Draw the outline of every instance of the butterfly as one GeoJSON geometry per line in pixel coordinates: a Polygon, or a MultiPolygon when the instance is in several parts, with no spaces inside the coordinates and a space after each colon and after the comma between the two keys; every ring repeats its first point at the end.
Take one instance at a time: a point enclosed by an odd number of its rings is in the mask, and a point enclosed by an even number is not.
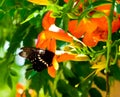
{"type": "Polygon", "coordinates": [[[19,54],[19,55],[29,60],[32,64],[32,68],[29,69],[33,69],[38,72],[39,72],[49,67],[50,66],[52,66],[52,61],[55,54],[52,52],[48,50],[41,49],[32,47],[24,47],[20,49],[22,50],[19,54]]]}

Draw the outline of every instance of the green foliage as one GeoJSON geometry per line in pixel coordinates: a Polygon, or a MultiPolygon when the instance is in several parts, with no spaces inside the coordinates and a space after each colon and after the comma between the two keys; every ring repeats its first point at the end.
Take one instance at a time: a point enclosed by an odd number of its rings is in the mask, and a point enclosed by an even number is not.
{"type": "Polygon", "coordinates": [[[120,13],[120,9],[119,11],[120,7],[120,4],[117,4],[116,7],[117,12],[120,13]]]}
{"type": "Polygon", "coordinates": [[[59,80],[57,86],[59,92],[62,93],[63,97],[71,97],[76,96],[74,97],[79,97],[79,95],[77,89],[76,89],[68,84],[63,80],[59,80]]]}
{"type": "Polygon", "coordinates": [[[120,75],[119,77],[120,71],[120,66],[119,68],[117,64],[116,64],[112,66],[111,65],[110,71],[111,69],[110,75],[111,73],[112,77],[116,78],[115,79],[120,81],[120,75]]]}
{"type": "Polygon", "coordinates": [[[102,97],[101,93],[95,88],[91,88],[89,92],[90,93],[90,97],[102,97]]]}
{"type": "Polygon", "coordinates": [[[95,76],[94,79],[95,84],[99,87],[97,88],[99,88],[104,91],[106,90],[106,82],[104,78],[102,77],[95,76]]]}
{"type": "Polygon", "coordinates": [[[44,85],[45,90],[50,87],[48,85],[49,83],[48,82],[50,79],[50,77],[48,76],[46,71],[41,72],[43,73],[38,73],[30,79],[31,81],[30,88],[35,89],[37,92],[38,93],[41,87],[42,88],[44,85]]]}

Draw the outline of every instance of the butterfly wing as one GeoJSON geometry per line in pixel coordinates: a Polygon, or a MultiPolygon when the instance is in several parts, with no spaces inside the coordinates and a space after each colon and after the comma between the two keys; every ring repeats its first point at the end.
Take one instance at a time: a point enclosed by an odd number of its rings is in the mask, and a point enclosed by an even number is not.
{"type": "Polygon", "coordinates": [[[52,52],[48,50],[39,49],[39,48],[28,47],[27,47],[20,48],[23,50],[18,54],[21,56],[29,60],[31,60],[29,61],[33,64],[32,67],[34,70],[38,71],[38,72],[43,70],[47,68],[47,67],[52,65],[52,61],[55,54],[52,52]]]}

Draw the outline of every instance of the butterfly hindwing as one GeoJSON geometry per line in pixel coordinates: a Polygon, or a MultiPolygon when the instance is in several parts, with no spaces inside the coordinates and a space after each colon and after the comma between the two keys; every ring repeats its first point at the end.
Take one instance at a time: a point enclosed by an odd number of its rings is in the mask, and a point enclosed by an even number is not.
{"type": "Polygon", "coordinates": [[[52,61],[55,54],[52,52],[48,50],[39,49],[39,48],[28,47],[25,47],[21,48],[23,51],[19,53],[19,55],[29,60],[31,60],[29,61],[33,64],[32,67],[34,70],[38,71],[38,72],[43,70],[47,68],[47,67],[52,65],[52,61]]]}

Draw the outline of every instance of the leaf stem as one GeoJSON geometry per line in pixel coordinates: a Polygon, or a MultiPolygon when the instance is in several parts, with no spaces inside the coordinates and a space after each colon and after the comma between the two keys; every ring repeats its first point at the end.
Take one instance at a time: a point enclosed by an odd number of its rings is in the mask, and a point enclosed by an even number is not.
{"type": "Polygon", "coordinates": [[[106,97],[110,97],[110,90],[109,77],[109,72],[110,62],[111,54],[111,50],[112,36],[112,24],[113,16],[114,8],[115,0],[112,0],[112,5],[110,10],[110,14],[107,18],[108,24],[108,33],[107,46],[107,56],[106,69],[106,97]]]}
{"type": "Polygon", "coordinates": [[[4,5],[5,0],[2,0],[0,4],[0,7],[2,7],[3,3],[4,5]]]}

